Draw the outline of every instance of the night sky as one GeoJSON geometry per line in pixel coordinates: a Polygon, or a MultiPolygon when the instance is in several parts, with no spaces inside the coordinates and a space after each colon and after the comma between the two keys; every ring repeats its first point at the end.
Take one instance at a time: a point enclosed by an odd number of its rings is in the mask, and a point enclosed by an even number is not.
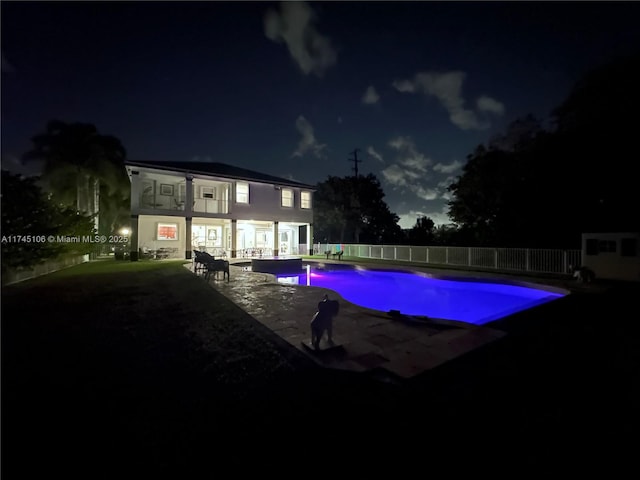
{"type": "Polygon", "coordinates": [[[390,209],[401,216],[401,227],[411,227],[419,215],[428,215],[438,223],[448,222],[446,186],[459,174],[468,154],[518,117],[531,113],[547,120],[552,109],[565,99],[571,87],[586,71],[618,55],[634,52],[640,46],[640,2],[510,2],[506,3],[366,2],[280,3],[264,2],[113,2],[1,2],[2,77],[2,166],[17,171],[21,169],[16,160],[30,147],[30,137],[44,130],[49,119],[95,124],[101,133],[114,135],[122,141],[131,160],[216,161],[316,185],[331,175],[351,175],[350,151],[360,148],[360,174],[374,173],[381,181],[390,209]]]}

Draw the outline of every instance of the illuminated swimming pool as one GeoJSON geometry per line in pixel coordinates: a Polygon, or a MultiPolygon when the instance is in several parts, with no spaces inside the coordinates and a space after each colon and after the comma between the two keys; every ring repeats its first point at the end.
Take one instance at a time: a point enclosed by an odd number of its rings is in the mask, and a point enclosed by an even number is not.
{"type": "Polygon", "coordinates": [[[303,274],[280,274],[275,276],[279,283],[306,285],[326,288],[336,291],[345,299],[352,303],[368,308],[382,311],[399,310],[402,314],[425,316],[440,319],[456,320],[477,325],[481,325],[507,316],[563,297],[567,293],[557,293],[541,289],[507,284],[473,281],[443,279],[407,272],[357,269],[329,271],[311,268],[303,274]]]}

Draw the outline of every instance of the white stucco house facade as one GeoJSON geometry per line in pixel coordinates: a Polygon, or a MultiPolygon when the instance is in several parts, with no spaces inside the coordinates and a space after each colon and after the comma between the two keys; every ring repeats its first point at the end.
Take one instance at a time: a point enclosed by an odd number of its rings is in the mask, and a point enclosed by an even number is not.
{"type": "Polygon", "coordinates": [[[305,254],[311,250],[313,243],[313,198],[314,186],[220,163],[190,162],[127,161],[126,167],[131,183],[131,260],[136,260],[142,255],[155,254],[162,250],[164,257],[191,259],[193,250],[203,250],[216,256],[232,258],[254,256],[305,254]]]}

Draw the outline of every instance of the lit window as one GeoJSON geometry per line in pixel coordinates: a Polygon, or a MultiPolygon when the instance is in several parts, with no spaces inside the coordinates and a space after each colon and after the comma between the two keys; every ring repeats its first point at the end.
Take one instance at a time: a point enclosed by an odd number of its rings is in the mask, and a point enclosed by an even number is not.
{"type": "Polygon", "coordinates": [[[201,187],[201,197],[207,199],[215,199],[215,187],[203,187],[205,186],[201,187]]]}
{"type": "Polygon", "coordinates": [[[301,208],[304,209],[310,209],[311,207],[311,193],[309,192],[303,192],[305,191],[301,192],[301,208]]]}
{"type": "Polygon", "coordinates": [[[236,203],[249,203],[249,187],[248,183],[236,182],[236,203]]]}
{"type": "Polygon", "coordinates": [[[293,191],[288,189],[282,189],[282,193],[281,198],[283,208],[284,207],[293,207],[293,191]]]}

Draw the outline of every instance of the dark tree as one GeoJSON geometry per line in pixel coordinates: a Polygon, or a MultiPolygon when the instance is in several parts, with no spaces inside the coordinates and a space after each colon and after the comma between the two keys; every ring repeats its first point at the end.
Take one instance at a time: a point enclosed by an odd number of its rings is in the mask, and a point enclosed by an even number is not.
{"type": "Polygon", "coordinates": [[[398,224],[399,218],[395,213],[391,212],[387,204],[384,200],[385,194],[379,181],[375,175],[370,173],[366,176],[348,177],[348,181],[354,182],[355,188],[353,194],[355,198],[352,220],[355,243],[371,243],[375,244],[400,242],[403,237],[402,230],[398,224]]]}
{"type": "Polygon", "coordinates": [[[124,164],[127,152],[116,137],[100,134],[94,124],[68,123],[53,119],[48,125],[45,132],[32,137],[33,148],[23,156],[26,161],[43,161],[43,180],[53,195],[55,201],[74,208],[79,212],[97,216],[99,220],[97,227],[102,234],[113,233],[120,222],[126,221],[128,216],[130,188],[124,164]]]}
{"type": "Polygon", "coordinates": [[[557,129],[556,150],[562,153],[565,164],[564,174],[571,181],[576,196],[583,198],[582,225],[584,230],[628,230],[637,231],[640,227],[640,216],[637,212],[637,155],[636,151],[637,117],[640,106],[640,54],[621,58],[587,73],[581,81],[577,83],[566,100],[552,113],[557,129]]]}
{"type": "Polygon", "coordinates": [[[506,133],[496,135],[488,142],[488,150],[498,150],[508,152],[520,151],[531,146],[545,131],[539,119],[530,114],[517,119],[507,127],[506,133]]]}
{"type": "Polygon", "coordinates": [[[448,188],[453,194],[449,214],[460,227],[460,232],[477,245],[565,248],[578,248],[582,231],[640,230],[640,217],[637,210],[633,125],[640,106],[640,98],[636,85],[640,84],[640,56],[613,63],[590,72],[574,89],[565,102],[554,111],[555,129],[547,132],[531,117],[515,122],[504,136],[493,138],[489,148],[480,145],[470,157],[462,175],[448,188]]]}
{"type": "Polygon", "coordinates": [[[368,174],[367,176],[349,177],[339,177],[329,176],[327,180],[318,184],[314,199],[314,218],[315,236],[319,241],[336,242],[366,242],[375,243],[399,241],[402,237],[402,231],[398,224],[399,217],[390,211],[384,199],[384,193],[380,184],[374,174],[368,174]]]}
{"type": "Polygon", "coordinates": [[[64,254],[86,254],[91,252],[91,244],[83,243],[64,243],[52,242],[45,238],[51,235],[80,236],[95,234],[92,216],[79,215],[75,210],[64,207],[52,201],[42,190],[38,183],[38,177],[24,177],[2,170],[1,206],[2,210],[2,271],[5,272],[7,268],[28,267],[64,254]],[[30,241],[20,241],[15,237],[31,237],[30,241]]]}
{"type": "Polygon", "coordinates": [[[429,217],[423,216],[417,219],[416,224],[407,232],[408,240],[411,245],[429,245],[434,243],[435,223],[429,217]]]}

